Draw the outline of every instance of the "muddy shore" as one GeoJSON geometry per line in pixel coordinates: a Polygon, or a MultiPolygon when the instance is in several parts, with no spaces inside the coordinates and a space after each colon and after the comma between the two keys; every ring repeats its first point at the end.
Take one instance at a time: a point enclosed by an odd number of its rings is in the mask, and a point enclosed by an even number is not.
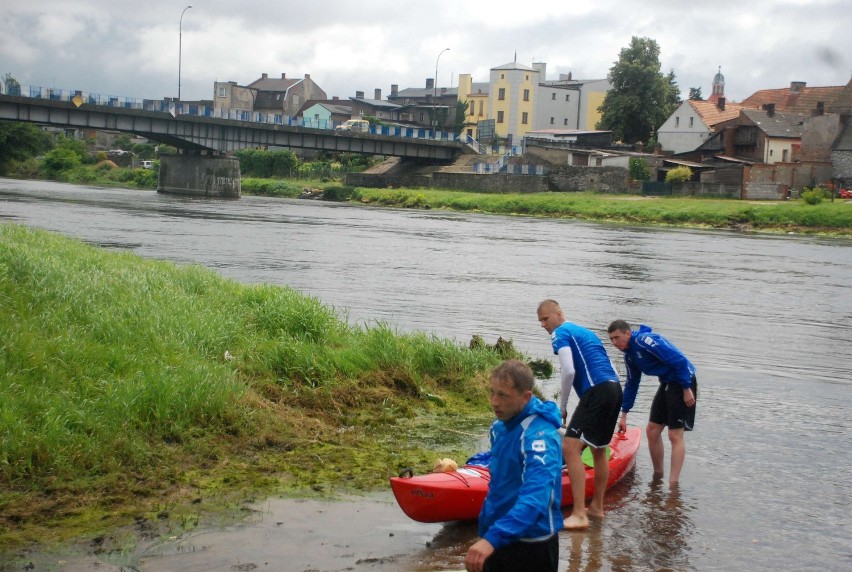
{"type": "Polygon", "coordinates": [[[426,524],[411,521],[394,502],[390,493],[379,493],[363,497],[350,497],[336,501],[273,498],[250,506],[250,516],[242,522],[220,529],[199,529],[180,537],[162,538],[139,542],[134,550],[123,553],[97,554],[97,547],[91,543],[56,552],[19,555],[11,561],[0,560],[0,571],[25,570],[75,572],[117,572],[136,571],[179,572],[248,571],[252,570],[325,572],[358,570],[381,571],[426,571],[463,569],[464,554],[476,534],[476,523],[426,524]]]}

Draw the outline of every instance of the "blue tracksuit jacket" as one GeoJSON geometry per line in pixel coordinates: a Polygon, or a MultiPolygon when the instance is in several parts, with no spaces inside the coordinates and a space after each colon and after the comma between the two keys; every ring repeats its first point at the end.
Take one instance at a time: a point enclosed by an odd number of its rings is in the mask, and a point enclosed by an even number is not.
{"type": "Polygon", "coordinates": [[[627,371],[627,377],[622,406],[622,411],[627,412],[633,407],[641,379],[642,374],[657,376],[661,383],[678,383],[684,388],[689,388],[696,370],[694,366],[679,349],[664,337],[652,331],[651,327],[644,325],[640,325],[639,329],[631,332],[631,338],[628,348],[623,352],[627,371]]]}
{"type": "Polygon", "coordinates": [[[534,396],[520,414],[505,422],[496,419],[490,429],[491,450],[489,490],[479,516],[479,535],[489,541],[496,549],[522,539],[545,539],[562,528],[561,499],[561,487],[562,461],[561,438],[558,432],[561,422],[559,410],[555,403],[542,401],[534,396]]]}

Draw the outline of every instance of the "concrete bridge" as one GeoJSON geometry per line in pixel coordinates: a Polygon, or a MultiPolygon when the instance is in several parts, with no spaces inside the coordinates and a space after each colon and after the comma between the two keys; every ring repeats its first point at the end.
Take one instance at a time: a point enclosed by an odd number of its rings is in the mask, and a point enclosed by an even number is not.
{"type": "Polygon", "coordinates": [[[240,178],[239,161],[227,155],[245,148],[282,147],[394,156],[426,163],[450,163],[461,154],[476,152],[467,145],[458,141],[339,131],[174,113],[87,103],[85,98],[78,96],[69,100],[55,100],[0,94],[0,119],[33,122],[39,124],[131,133],[175,147],[179,150],[178,155],[162,155],[158,191],[182,194],[238,198],[240,194],[240,178]]]}

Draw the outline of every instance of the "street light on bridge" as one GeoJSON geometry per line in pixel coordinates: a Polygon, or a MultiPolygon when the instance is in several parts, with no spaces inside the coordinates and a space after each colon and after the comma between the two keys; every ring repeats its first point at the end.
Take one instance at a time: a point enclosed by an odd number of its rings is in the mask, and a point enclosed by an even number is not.
{"type": "Polygon", "coordinates": [[[184,14],[188,9],[192,8],[192,5],[188,5],[182,11],[179,23],[179,62],[178,85],[178,98],[177,96],[178,103],[181,99],[181,71],[182,49],[182,21],[184,14]]]}
{"type": "Polygon", "coordinates": [[[438,55],[436,59],[435,74],[433,89],[433,117],[434,117],[436,132],[438,127],[437,106],[437,94],[438,72],[438,63],[442,54],[446,51],[450,51],[450,48],[444,48],[438,55]]]}

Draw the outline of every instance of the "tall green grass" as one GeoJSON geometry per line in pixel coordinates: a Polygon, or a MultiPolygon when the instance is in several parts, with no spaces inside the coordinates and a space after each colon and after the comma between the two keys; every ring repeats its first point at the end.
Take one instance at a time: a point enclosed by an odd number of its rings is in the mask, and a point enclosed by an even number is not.
{"type": "Polygon", "coordinates": [[[57,520],[66,506],[136,506],[148,494],[184,487],[189,473],[195,486],[213,482],[235,487],[288,481],[302,487],[317,481],[373,486],[398,470],[397,463],[427,462],[427,454],[400,425],[422,414],[471,415],[484,423],[488,419],[484,373],[502,357],[492,349],[471,349],[422,333],[402,334],[384,323],[371,326],[350,325],[330,306],[286,287],[238,284],[200,267],[145,260],[128,253],[107,252],[60,236],[9,223],[0,225],[0,535],[22,525],[57,520]],[[312,470],[321,455],[323,474],[312,470]]]}
{"type": "Polygon", "coordinates": [[[652,224],[700,226],[718,228],[744,227],[768,230],[822,231],[840,233],[852,233],[852,206],[843,201],[825,202],[818,205],[808,205],[802,201],[768,202],[762,203],[736,200],[689,197],[660,197],[648,198],[631,195],[615,195],[590,192],[572,193],[493,194],[429,189],[385,189],[357,188],[351,198],[362,203],[409,208],[430,208],[505,214],[518,214],[547,217],[579,218],[589,220],[652,224]]]}

